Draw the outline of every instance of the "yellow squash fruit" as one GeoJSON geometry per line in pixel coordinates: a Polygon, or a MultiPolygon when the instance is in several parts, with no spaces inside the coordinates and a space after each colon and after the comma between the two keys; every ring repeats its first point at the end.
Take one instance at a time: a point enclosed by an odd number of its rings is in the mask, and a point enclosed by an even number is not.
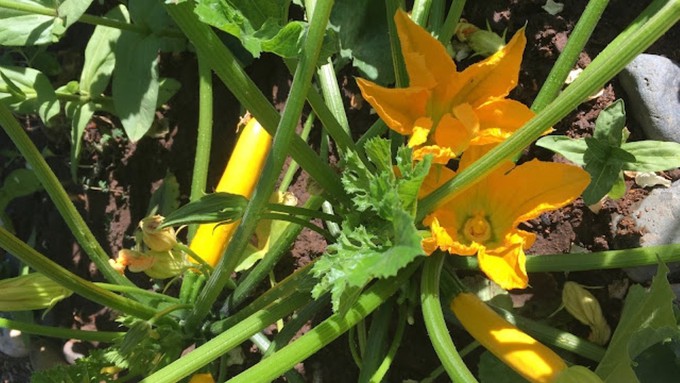
{"type": "MultiPolygon", "coordinates": [[[[271,147],[272,139],[268,132],[252,117],[246,124],[238,139],[227,165],[215,191],[237,194],[250,198],[254,190],[265,163],[266,159],[271,147]]],[[[198,255],[208,264],[215,266],[219,261],[238,222],[233,223],[220,225],[216,224],[206,224],[200,225],[190,245],[190,249],[198,255]]]]}
{"type": "Polygon", "coordinates": [[[565,370],[567,366],[563,360],[549,348],[505,320],[482,301],[475,295],[471,293],[460,293],[451,301],[451,309],[467,331],[481,344],[504,363],[530,382],[535,383],[546,383],[553,382],[561,371],[565,370]]]}

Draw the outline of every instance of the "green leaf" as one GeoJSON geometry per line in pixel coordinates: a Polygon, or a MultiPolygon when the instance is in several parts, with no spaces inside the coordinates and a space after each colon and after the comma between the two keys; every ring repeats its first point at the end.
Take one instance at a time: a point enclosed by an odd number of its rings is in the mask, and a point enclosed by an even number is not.
{"type": "Polygon", "coordinates": [[[625,178],[624,180],[623,172],[620,172],[619,175],[614,184],[607,194],[611,199],[617,199],[621,198],[625,195],[626,189],[625,178]]]}
{"type": "Polygon", "coordinates": [[[191,202],[168,214],[160,227],[174,226],[193,223],[212,223],[216,222],[229,223],[240,219],[248,203],[248,199],[240,195],[221,192],[208,194],[196,201],[191,202]]]}
{"type": "Polygon", "coordinates": [[[619,99],[603,110],[601,112],[596,120],[593,137],[597,140],[614,147],[620,147],[622,143],[622,136],[625,125],[626,116],[624,104],[623,100],[619,99]]]}
{"type": "Polygon", "coordinates": [[[664,264],[659,264],[657,273],[652,282],[651,287],[647,290],[639,285],[634,285],[629,289],[619,323],[615,331],[605,354],[595,372],[606,382],[635,382],[636,380],[632,365],[632,358],[640,353],[639,349],[632,349],[640,347],[639,338],[634,342],[635,333],[641,331],[650,331],[644,329],[659,329],[670,326],[677,326],[673,310],[673,302],[675,296],[667,279],[668,267],[664,264]]]}
{"type": "Polygon", "coordinates": [[[157,108],[168,102],[177,92],[181,87],[181,83],[175,79],[169,78],[161,78],[159,82],[159,91],[157,101],[157,108]]]}
{"type": "Polygon", "coordinates": [[[583,200],[587,205],[591,205],[597,202],[614,187],[616,182],[620,179],[624,161],[635,158],[620,148],[610,146],[594,138],[586,138],[585,141],[588,147],[583,157],[586,164],[584,168],[591,176],[591,182],[583,193],[583,200]]]}
{"type": "MultiPolygon", "coordinates": [[[[62,22],[59,18],[52,16],[33,14],[27,14],[23,12],[0,7],[0,45],[5,46],[23,46],[49,44],[56,41],[59,33],[63,31],[62,22]]],[[[58,2],[55,0],[21,0],[21,2],[29,5],[47,8],[57,11],[58,2]]]]}
{"type": "Polygon", "coordinates": [[[92,2],[94,0],[66,0],[59,5],[58,10],[58,16],[64,20],[64,28],[67,28],[78,20],[85,12],[92,2]]]}
{"type": "Polygon", "coordinates": [[[150,128],[154,119],[159,89],[158,72],[158,54],[160,42],[156,36],[152,35],[145,36],[135,33],[124,31],[118,41],[116,48],[116,69],[113,75],[113,83],[112,90],[115,107],[127,135],[132,142],[137,141],[143,137],[150,128]]]}
{"type": "Polygon", "coordinates": [[[545,136],[536,141],[536,145],[550,150],[561,155],[570,161],[583,166],[585,163],[583,156],[588,148],[585,139],[575,139],[559,135],[555,135],[551,136],[545,136]]]}
{"type": "Polygon", "coordinates": [[[0,102],[7,104],[14,112],[25,114],[38,113],[41,118],[46,125],[50,126],[50,119],[59,113],[60,109],[60,105],[55,92],[48,78],[40,72],[34,69],[30,68],[7,66],[0,66],[0,102]]]}
{"type": "Polygon", "coordinates": [[[359,70],[362,76],[382,85],[386,85],[394,82],[394,72],[390,48],[387,20],[386,10],[384,1],[368,1],[336,0],[330,19],[331,26],[339,36],[340,50],[340,56],[348,60],[352,60],[353,66],[359,70]]]}
{"type": "Polygon", "coordinates": [[[166,11],[165,7],[161,1],[133,1],[129,2],[130,17],[136,25],[142,26],[158,39],[159,50],[165,52],[177,52],[186,49],[186,40],[182,38],[173,37],[169,35],[168,31],[176,29],[175,23],[166,11]]]}
{"type": "Polygon", "coordinates": [[[637,142],[630,142],[622,144],[623,149],[635,156],[635,161],[624,164],[624,170],[629,170],[641,172],[653,172],[667,170],[680,167],[680,143],[657,141],[639,141],[637,142]]]}
{"type": "MultiPolygon", "coordinates": [[[[85,52],[85,60],[80,79],[80,90],[92,96],[98,96],[104,92],[110,81],[111,75],[115,66],[115,60],[114,49],[122,31],[119,29],[102,26],[97,26],[89,40],[85,52]]],[[[129,22],[129,15],[126,8],[122,5],[119,5],[106,14],[106,18],[125,22],[129,22]]]]}
{"type": "Polygon", "coordinates": [[[328,246],[327,253],[315,263],[313,273],[319,280],[312,293],[315,298],[330,290],[334,311],[341,311],[351,305],[354,299],[369,282],[376,278],[386,278],[396,275],[399,270],[409,264],[417,257],[424,254],[421,245],[421,237],[414,223],[417,192],[430,167],[430,158],[414,165],[411,158],[411,151],[407,148],[400,149],[396,164],[400,173],[397,177],[391,163],[390,144],[388,140],[376,138],[366,142],[366,154],[379,171],[368,169],[355,152],[348,151],[342,179],[344,188],[352,198],[353,206],[349,208],[342,224],[342,231],[336,243],[328,246]]]}
{"type": "Polygon", "coordinates": [[[481,355],[478,366],[480,383],[526,383],[527,381],[517,373],[488,351],[484,351],[481,355]]]}

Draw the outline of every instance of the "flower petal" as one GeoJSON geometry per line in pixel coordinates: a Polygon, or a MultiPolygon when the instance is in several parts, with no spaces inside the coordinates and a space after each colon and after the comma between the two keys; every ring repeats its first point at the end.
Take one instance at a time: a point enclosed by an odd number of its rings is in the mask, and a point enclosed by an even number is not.
{"type": "Polygon", "coordinates": [[[426,114],[426,105],[430,96],[430,92],[426,89],[420,87],[402,88],[395,89],[382,87],[369,81],[359,78],[355,79],[359,87],[365,100],[369,102],[380,116],[390,128],[401,134],[408,135],[412,132],[415,121],[426,114]]]}
{"type": "Polygon", "coordinates": [[[412,21],[405,11],[398,10],[394,17],[403,55],[411,86],[419,86],[433,89],[437,84],[452,81],[457,74],[455,65],[442,43],[429,34],[429,32],[412,21]]]}
{"type": "Polygon", "coordinates": [[[447,164],[449,160],[453,159],[457,156],[456,152],[447,147],[441,147],[437,145],[426,145],[418,148],[414,150],[413,155],[413,159],[416,161],[421,161],[427,154],[432,155],[432,164],[447,164]]]}
{"type": "Polygon", "coordinates": [[[511,221],[515,225],[521,222],[538,217],[541,213],[559,208],[568,204],[578,197],[590,181],[590,176],[582,168],[572,165],[533,160],[517,167],[504,176],[490,177],[487,192],[494,208],[494,217],[500,221],[507,222],[511,221]]]}
{"type": "Polygon", "coordinates": [[[491,250],[483,247],[479,249],[477,254],[480,268],[489,278],[506,290],[527,288],[528,283],[528,278],[525,265],[526,261],[526,256],[524,252],[525,241],[524,236],[519,233],[514,233],[506,236],[506,246],[491,250]]]}
{"type": "Polygon", "coordinates": [[[519,71],[523,53],[526,43],[526,38],[522,27],[506,46],[488,58],[465,69],[460,75],[458,81],[462,86],[456,98],[462,102],[466,101],[475,107],[484,103],[490,98],[496,97],[501,98],[506,97],[517,84],[519,71]]]}
{"type": "Polygon", "coordinates": [[[413,130],[412,135],[408,142],[408,147],[412,148],[413,147],[420,145],[426,142],[432,126],[432,119],[425,117],[421,117],[414,122],[413,130]]]}
{"type": "Polygon", "coordinates": [[[452,152],[458,155],[468,148],[471,140],[475,137],[479,129],[479,122],[475,113],[471,106],[467,103],[456,106],[453,110],[453,116],[450,114],[443,115],[438,124],[435,130],[433,140],[437,146],[450,148],[452,152]]]}
{"type": "Polygon", "coordinates": [[[436,189],[451,179],[455,176],[455,172],[452,170],[444,166],[432,166],[429,172],[425,178],[419,190],[418,197],[423,198],[436,189]]]}
{"type": "Polygon", "coordinates": [[[509,99],[493,99],[476,108],[475,112],[479,120],[479,133],[471,142],[472,145],[483,145],[493,143],[500,143],[521,127],[535,115],[527,106],[517,101],[509,99]]]}

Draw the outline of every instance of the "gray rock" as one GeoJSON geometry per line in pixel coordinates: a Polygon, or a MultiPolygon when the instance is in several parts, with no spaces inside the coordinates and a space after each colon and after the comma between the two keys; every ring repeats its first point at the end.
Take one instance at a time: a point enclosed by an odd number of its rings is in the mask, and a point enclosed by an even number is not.
{"type": "MultiPolygon", "coordinates": [[[[637,226],[646,230],[641,239],[641,245],[644,247],[669,244],[680,243],[680,181],[676,181],[668,188],[658,188],[651,191],[632,215],[637,221],[637,226]]],[[[631,279],[639,283],[650,281],[656,273],[657,265],[624,269],[631,279]]],[[[670,269],[671,275],[680,273],[680,262],[675,262],[668,265],[670,269]]]]}
{"type": "Polygon", "coordinates": [[[641,125],[646,135],[650,139],[656,140],[680,142],[680,66],[666,57],[648,54],[639,54],[619,75],[620,82],[629,97],[630,101],[626,106],[628,110],[628,115],[634,117],[641,125]]]}
{"type": "Polygon", "coordinates": [[[17,358],[26,357],[29,353],[29,349],[27,344],[21,331],[17,330],[5,329],[0,330],[0,352],[1,352],[11,357],[17,358]]]}

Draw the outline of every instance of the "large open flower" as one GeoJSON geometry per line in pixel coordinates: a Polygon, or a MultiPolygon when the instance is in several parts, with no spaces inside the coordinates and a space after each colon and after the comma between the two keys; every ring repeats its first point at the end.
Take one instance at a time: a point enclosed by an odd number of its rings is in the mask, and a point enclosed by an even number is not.
{"type": "Polygon", "coordinates": [[[411,136],[408,145],[414,148],[414,158],[421,158],[427,154],[434,154],[434,163],[446,163],[449,159],[457,157],[470,145],[483,145],[501,142],[535,115],[528,107],[517,101],[505,98],[517,84],[520,65],[526,41],[523,29],[518,32],[506,46],[490,57],[459,72],[444,46],[427,32],[412,21],[406,13],[400,10],[394,16],[403,55],[410,82],[407,88],[385,88],[364,79],[356,79],[363,95],[390,128],[402,134],[411,136]]]}
{"type": "MultiPolygon", "coordinates": [[[[526,257],[524,251],[532,245],[535,239],[535,234],[518,229],[521,222],[538,217],[541,213],[562,207],[577,198],[589,183],[590,178],[587,172],[576,166],[533,160],[518,166],[507,162],[474,185],[460,193],[426,217],[423,223],[431,228],[431,236],[422,241],[424,250],[429,254],[438,249],[460,255],[477,255],[481,271],[505,289],[526,288],[528,279],[525,266],[526,257]]],[[[441,166],[438,171],[432,171],[421,188],[421,194],[425,195],[454,176],[453,171],[441,166]]],[[[461,167],[465,168],[470,161],[467,151],[461,160],[461,167]]]]}

